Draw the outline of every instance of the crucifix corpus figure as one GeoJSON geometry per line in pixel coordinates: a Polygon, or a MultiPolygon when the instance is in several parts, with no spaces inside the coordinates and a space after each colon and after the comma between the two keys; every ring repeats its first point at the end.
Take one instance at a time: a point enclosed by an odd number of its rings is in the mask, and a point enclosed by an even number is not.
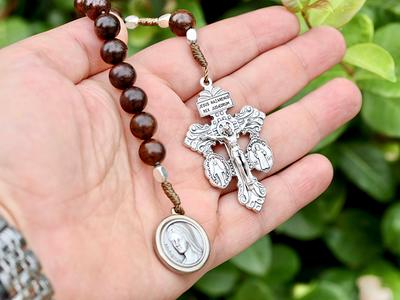
{"type": "Polygon", "coordinates": [[[213,186],[223,189],[227,187],[235,175],[237,177],[238,201],[249,209],[260,212],[266,197],[266,189],[252,173],[253,169],[264,172],[269,172],[273,165],[273,154],[267,143],[260,138],[260,134],[266,114],[250,106],[243,107],[240,112],[232,116],[226,111],[234,105],[229,93],[210,84],[203,84],[204,89],[198,98],[197,105],[201,117],[212,116],[211,124],[192,124],[185,138],[185,145],[202,154],[205,158],[204,165],[205,175],[213,186]],[[250,134],[250,141],[245,151],[241,149],[238,142],[241,134],[250,134]],[[227,151],[228,159],[212,150],[217,143],[222,144],[227,151]]]}

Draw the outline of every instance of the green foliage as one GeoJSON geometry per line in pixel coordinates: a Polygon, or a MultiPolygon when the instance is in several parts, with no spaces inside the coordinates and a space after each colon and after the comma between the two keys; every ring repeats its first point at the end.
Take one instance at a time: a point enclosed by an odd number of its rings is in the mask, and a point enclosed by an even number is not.
{"type": "Polygon", "coordinates": [[[346,195],[346,191],[343,184],[335,181],[322,196],[314,202],[302,210],[289,220],[278,228],[276,232],[281,233],[300,240],[312,240],[322,236],[326,229],[337,217],[343,207],[346,195]]]}
{"type": "Polygon", "coordinates": [[[379,201],[388,201],[394,196],[395,190],[395,181],[390,167],[387,163],[381,150],[373,145],[365,143],[352,143],[350,144],[344,144],[340,145],[338,153],[340,154],[339,160],[339,167],[348,177],[353,183],[379,201]]]}
{"type": "Polygon", "coordinates": [[[269,237],[263,237],[247,249],[232,259],[231,262],[235,265],[240,269],[247,273],[260,276],[265,274],[269,268],[271,264],[272,255],[271,242],[269,237]]]}
{"type": "Polygon", "coordinates": [[[264,282],[258,279],[248,279],[242,283],[234,295],[233,299],[236,300],[248,300],[250,296],[252,300],[274,300],[274,297],[271,290],[270,289],[264,282]]]}
{"type": "Polygon", "coordinates": [[[370,43],[373,41],[374,31],[374,26],[373,22],[369,16],[364,14],[359,13],[343,28],[342,32],[345,38],[347,46],[350,47],[357,44],[366,43],[370,43]]]}
{"type": "Polygon", "coordinates": [[[323,272],[321,276],[321,280],[333,283],[340,287],[345,293],[348,299],[356,299],[357,294],[356,281],[357,277],[356,273],[348,269],[342,268],[333,268],[327,270],[323,272]]]}
{"type": "Polygon", "coordinates": [[[367,0],[329,0],[325,6],[321,8],[312,10],[310,16],[310,21],[313,26],[326,25],[332,26],[338,28],[342,27],[351,20],[364,4],[367,0]]]}
{"type": "Polygon", "coordinates": [[[22,19],[18,17],[10,17],[0,23],[0,47],[3,47],[7,45],[18,41],[29,36],[30,36],[31,32],[26,22],[22,19]]]}
{"type": "Polygon", "coordinates": [[[382,253],[382,244],[380,239],[379,222],[377,218],[370,214],[360,210],[346,210],[338,218],[336,223],[326,232],[324,238],[328,246],[337,259],[341,261],[346,265],[353,268],[363,266],[368,264],[368,262],[377,257],[382,253]]]}
{"type": "Polygon", "coordinates": [[[397,203],[392,206],[388,208],[384,215],[382,225],[382,234],[384,239],[384,243],[387,248],[395,254],[400,255],[400,238],[399,240],[400,234],[400,203],[397,203]]]}
{"type": "Polygon", "coordinates": [[[295,288],[294,300],[323,300],[321,299],[328,300],[347,300],[348,296],[345,293],[345,291],[335,284],[327,281],[322,281],[315,284],[305,287],[301,290],[297,287],[297,294],[295,288]]]}
{"type": "MultiPolygon", "coordinates": [[[[362,116],[365,121],[370,127],[376,131],[384,134],[390,137],[400,137],[400,102],[398,98],[386,97],[382,95],[378,95],[368,92],[364,92],[364,105],[362,111],[362,116]]],[[[394,86],[390,84],[387,88],[386,93],[389,94],[389,93],[393,95],[396,91],[389,89],[394,86]]],[[[382,87],[375,86],[375,88],[381,89],[382,87]]],[[[380,86],[383,83],[379,83],[380,86]]]]}
{"type": "Polygon", "coordinates": [[[299,257],[296,251],[284,244],[276,244],[272,246],[272,263],[270,268],[268,272],[265,277],[266,283],[273,285],[283,284],[287,282],[290,282],[299,271],[301,262],[299,257]]]}
{"type": "Polygon", "coordinates": [[[234,287],[240,276],[240,273],[238,269],[228,262],[211,271],[198,281],[196,285],[196,288],[206,294],[215,297],[224,295],[229,293],[234,287]]]}
{"type": "Polygon", "coordinates": [[[362,272],[364,274],[368,274],[378,276],[381,280],[384,286],[389,287],[392,291],[394,296],[393,300],[400,300],[400,272],[398,267],[386,261],[382,260],[378,260],[370,263],[362,272]]]}
{"type": "MultiPolygon", "coordinates": [[[[281,0],[289,9],[298,16],[304,32],[315,26],[331,25],[342,31],[348,46],[344,61],[314,80],[288,102],[293,103],[332,79],[339,77],[345,77],[355,82],[363,91],[364,101],[361,116],[349,124],[340,128],[320,143],[313,151],[321,152],[331,159],[335,167],[335,180],[327,192],[269,235],[263,238],[239,255],[205,275],[182,299],[204,299],[323,300],[356,300],[358,296],[356,281],[362,274],[371,274],[379,277],[384,285],[391,289],[395,300],[400,300],[400,203],[399,199],[400,173],[400,83],[399,79],[400,63],[400,0],[281,0]]],[[[25,0],[0,0],[0,48],[26,37],[50,29],[74,18],[72,0],[37,1],[25,0]]],[[[280,0],[237,0],[234,8],[230,1],[222,1],[228,6],[217,15],[214,2],[212,8],[204,10],[200,2],[184,0],[114,0],[114,6],[125,13],[147,16],[158,16],[177,7],[190,9],[196,16],[200,27],[206,24],[206,17],[214,16],[211,21],[268,6],[279,4],[280,0]]],[[[151,44],[172,36],[169,31],[149,27],[131,31],[129,45],[132,54],[151,44]]]]}
{"type": "Polygon", "coordinates": [[[349,48],[348,49],[345,57],[344,62],[361,68],[365,70],[369,71],[379,76],[392,82],[396,82],[395,63],[393,58],[388,51],[377,45],[372,43],[363,43],[361,44],[357,44],[349,48]]]}

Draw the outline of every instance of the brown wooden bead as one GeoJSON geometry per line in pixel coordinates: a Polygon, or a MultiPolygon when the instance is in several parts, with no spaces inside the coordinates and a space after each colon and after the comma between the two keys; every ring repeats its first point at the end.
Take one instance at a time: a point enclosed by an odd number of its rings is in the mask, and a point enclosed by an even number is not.
{"type": "Polygon", "coordinates": [[[123,110],[128,113],[135,114],[142,112],[143,110],[146,106],[148,101],[147,96],[143,90],[141,88],[137,87],[130,87],[123,92],[120,98],[120,104],[123,110]]]}
{"type": "Polygon", "coordinates": [[[104,44],[101,50],[101,56],[106,63],[115,65],[120,63],[126,58],[127,52],[128,49],[126,44],[122,41],[118,39],[112,39],[114,40],[106,41],[104,44]]]}
{"type": "Polygon", "coordinates": [[[109,75],[109,79],[111,83],[115,88],[123,90],[127,88],[132,86],[136,80],[136,72],[133,66],[127,63],[123,62],[111,68],[109,75]]]}
{"type": "Polygon", "coordinates": [[[154,166],[163,161],[166,155],[166,151],[165,148],[162,143],[158,142],[157,140],[151,139],[152,140],[145,141],[142,143],[139,149],[139,155],[141,159],[145,164],[149,165],[154,166]]]}
{"type": "Polygon", "coordinates": [[[157,128],[157,122],[155,118],[150,114],[145,112],[143,112],[136,115],[131,119],[130,128],[133,135],[138,138],[143,140],[147,140],[151,138],[154,134],[157,128]]]}
{"type": "Polygon", "coordinates": [[[169,21],[169,25],[172,32],[179,36],[185,36],[187,31],[192,28],[196,26],[196,22],[195,18],[192,13],[186,10],[178,10],[172,14],[169,21]]]}
{"type": "Polygon", "coordinates": [[[90,19],[94,20],[103,13],[109,14],[111,7],[111,1],[109,0],[86,0],[84,1],[85,5],[86,14],[90,19]]]}
{"type": "Polygon", "coordinates": [[[76,12],[79,17],[82,17],[86,15],[85,0],[74,0],[74,7],[76,12]]]}
{"type": "Polygon", "coordinates": [[[95,31],[97,35],[100,39],[109,40],[113,39],[119,34],[121,27],[120,22],[117,17],[111,14],[104,14],[99,16],[96,20],[94,24],[95,26],[95,31]]]}

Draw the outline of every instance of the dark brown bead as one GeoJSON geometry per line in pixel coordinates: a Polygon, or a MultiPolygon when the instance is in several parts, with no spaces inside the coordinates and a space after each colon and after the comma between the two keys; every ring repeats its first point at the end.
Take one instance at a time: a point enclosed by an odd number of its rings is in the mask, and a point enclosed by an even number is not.
{"type": "Polygon", "coordinates": [[[145,164],[149,165],[154,166],[163,161],[166,155],[166,151],[164,145],[157,141],[158,140],[150,139],[152,140],[145,141],[142,143],[139,149],[139,155],[141,159],[145,164]]]}
{"type": "Polygon", "coordinates": [[[119,34],[121,27],[120,22],[117,17],[111,14],[103,14],[105,15],[100,15],[96,20],[94,24],[95,24],[95,31],[97,35],[100,39],[109,40],[113,39],[119,34]]]}
{"type": "Polygon", "coordinates": [[[74,0],[74,7],[76,12],[79,17],[82,17],[86,15],[85,0],[74,0]]]}
{"type": "Polygon", "coordinates": [[[121,11],[115,8],[111,8],[110,12],[114,14],[115,15],[116,15],[122,19],[123,19],[123,15],[122,15],[121,11]]]}
{"type": "Polygon", "coordinates": [[[143,112],[136,115],[131,119],[130,128],[133,135],[138,138],[143,140],[147,140],[151,138],[154,134],[157,128],[157,122],[155,118],[150,114],[145,112],[143,112]]]}
{"type": "Polygon", "coordinates": [[[123,110],[128,113],[135,114],[142,112],[145,107],[146,107],[148,101],[147,96],[143,90],[138,87],[130,87],[123,92],[120,98],[120,104],[123,110]]]}
{"type": "Polygon", "coordinates": [[[126,58],[127,52],[128,49],[126,44],[122,41],[118,39],[112,39],[114,40],[106,41],[104,44],[101,50],[101,56],[106,63],[115,65],[120,63],[126,58]]]}
{"type": "Polygon", "coordinates": [[[127,63],[123,62],[113,67],[110,71],[109,75],[109,79],[111,83],[115,88],[123,90],[127,88],[132,86],[136,80],[136,72],[133,66],[127,63]]]}
{"type": "Polygon", "coordinates": [[[103,13],[107,14],[110,12],[111,6],[111,1],[109,0],[86,0],[84,1],[85,5],[86,14],[90,19],[94,20],[103,13]]]}
{"type": "Polygon", "coordinates": [[[178,10],[172,14],[169,21],[169,25],[172,32],[176,34],[178,36],[185,36],[187,31],[192,28],[196,26],[196,22],[195,18],[192,13],[186,10],[178,10]]]}

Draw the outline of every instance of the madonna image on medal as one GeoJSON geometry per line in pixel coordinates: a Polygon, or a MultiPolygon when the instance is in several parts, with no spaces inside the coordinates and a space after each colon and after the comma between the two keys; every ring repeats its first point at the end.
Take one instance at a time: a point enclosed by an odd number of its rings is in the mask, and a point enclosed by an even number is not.
{"type": "Polygon", "coordinates": [[[181,259],[180,263],[183,265],[192,265],[197,263],[201,259],[203,252],[204,247],[202,241],[197,239],[190,225],[183,223],[174,223],[167,228],[167,239],[172,245],[175,250],[181,255],[181,259]]]}
{"type": "Polygon", "coordinates": [[[157,230],[156,237],[156,241],[157,251],[160,257],[166,265],[180,272],[193,272],[199,269],[204,265],[208,258],[210,250],[209,242],[205,232],[196,221],[181,215],[173,215],[164,220],[157,230]]]}

